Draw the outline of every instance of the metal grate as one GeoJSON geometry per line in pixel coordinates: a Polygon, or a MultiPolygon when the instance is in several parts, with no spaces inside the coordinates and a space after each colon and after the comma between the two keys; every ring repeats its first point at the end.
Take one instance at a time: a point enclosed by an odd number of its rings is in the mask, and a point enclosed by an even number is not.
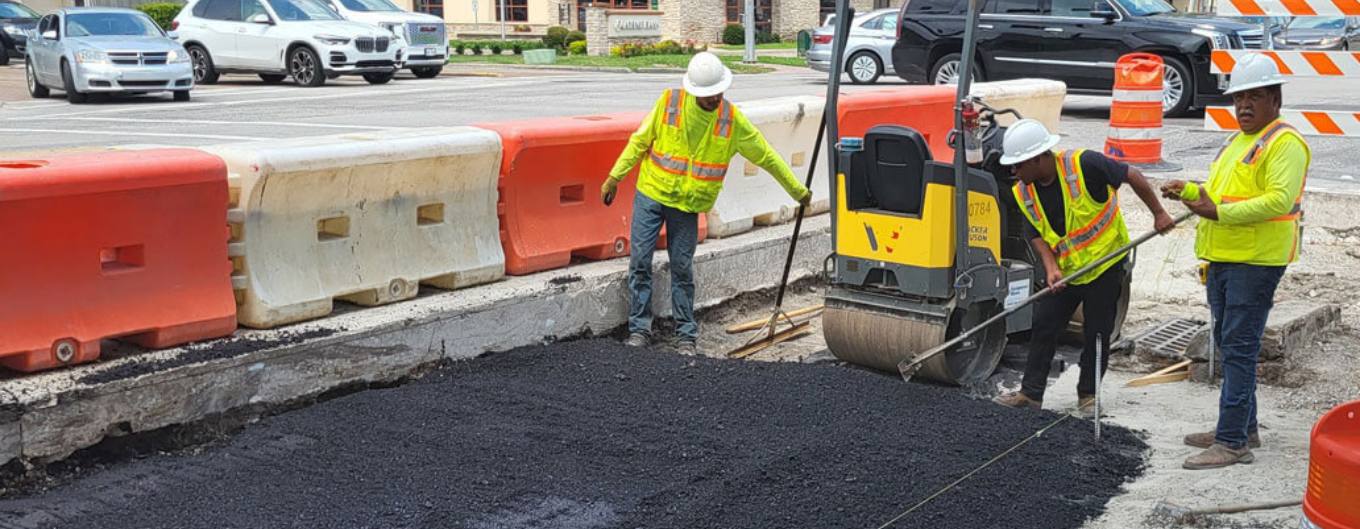
{"type": "Polygon", "coordinates": [[[1181,357],[1186,355],[1190,347],[1194,344],[1195,338],[1208,329],[1208,324],[1202,321],[1189,319],[1178,318],[1167,321],[1136,339],[1139,350],[1144,350],[1156,355],[1171,358],[1181,357]]]}

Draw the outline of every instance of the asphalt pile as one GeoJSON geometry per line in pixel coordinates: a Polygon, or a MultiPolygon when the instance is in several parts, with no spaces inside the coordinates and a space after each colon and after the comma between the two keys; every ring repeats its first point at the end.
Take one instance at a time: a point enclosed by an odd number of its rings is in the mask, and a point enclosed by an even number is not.
{"type": "MultiPolygon", "coordinates": [[[[875,528],[1058,418],[1054,413],[1008,409],[965,397],[956,389],[904,383],[890,377],[828,365],[726,361],[628,349],[612,341],[585,340],[523,349],[450,365],[406,386],[356,393],[265,419],[212,446],[120,462],[50,489],[0,501],[0,526],[110,528],[454,527],[475,529],[712,528],[875,528]]],[[[900,528],[1075,528],[1100,512],[1125,481],[1142,473],[1145,445],[1133,432],[1106,425],[1101,444],[1094,441],[1090,423],[1069,419],[893,525],[900,528]]]]}

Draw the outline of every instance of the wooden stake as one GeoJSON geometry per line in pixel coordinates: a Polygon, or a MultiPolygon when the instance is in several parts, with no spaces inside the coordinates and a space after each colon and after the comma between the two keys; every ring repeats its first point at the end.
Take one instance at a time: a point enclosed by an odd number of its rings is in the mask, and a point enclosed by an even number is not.
{"type": "MultiPolygon", "coordinates": [[[[737,334],[760,329],[766,326],[769,322],[769,317],[729,326],[725,329],[728,334],[737,334]]],[[[807,315],[811,315],[798,321],[814,318],[817,314],[824,309],[824,305],[820,304],[812,306],[806,307],[794,310],[784,313],[784,316],[791,318],[807,315]]]]}

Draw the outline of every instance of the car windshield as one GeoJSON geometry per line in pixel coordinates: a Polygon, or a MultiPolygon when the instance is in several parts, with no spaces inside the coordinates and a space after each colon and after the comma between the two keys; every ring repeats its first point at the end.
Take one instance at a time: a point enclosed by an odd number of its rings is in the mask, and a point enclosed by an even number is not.
{"type": "Polygon", "coordinates": [[[393,12],[402,11],[402,9],[388,0],[340,0],[347,10],[359,12],[393,12]]]}
{"type": "Polygon", "coordinates": [[[100,36],[163,36],[160,28],[148,17],[143,15],[130,13],[74,13],[66,16],[66,35],[73,37],[100,36]]]}
{"type": "Polygon", "coordinates": [[[1344,17],[1299,17],[1290,22],[1288,26],[1291,29],[1344,29],[1346,21],[1344,17]]]}
{"type": "Polygon", "coordinates": [[[1162,0],[1116,0],[1130,15],[1139,17],[1174,12],[1175,8],[1162,0]]]}
{"type": "Polygon", "coordinates": [[[37,18],[41,15],[21,4],[11,3],[0,3],[0,18],[37,18]]]}
{"type": "Polygon", "coordinates": [[[269,0],[269,4],[282,20],[291,21],[326,20],[342,20],[337,14],[318,0],[269,0]]]}

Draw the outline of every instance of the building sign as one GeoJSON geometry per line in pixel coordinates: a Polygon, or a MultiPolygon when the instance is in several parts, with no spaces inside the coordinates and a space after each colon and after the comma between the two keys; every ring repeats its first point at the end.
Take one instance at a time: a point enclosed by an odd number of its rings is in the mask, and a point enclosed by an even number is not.
{"type": "Polygon", "coordinates": [[[608,38],[659,38],[661,34],[661,17],[659,12],[648,14],[623,14],[609,13],[608,27],[608,38]]]}

